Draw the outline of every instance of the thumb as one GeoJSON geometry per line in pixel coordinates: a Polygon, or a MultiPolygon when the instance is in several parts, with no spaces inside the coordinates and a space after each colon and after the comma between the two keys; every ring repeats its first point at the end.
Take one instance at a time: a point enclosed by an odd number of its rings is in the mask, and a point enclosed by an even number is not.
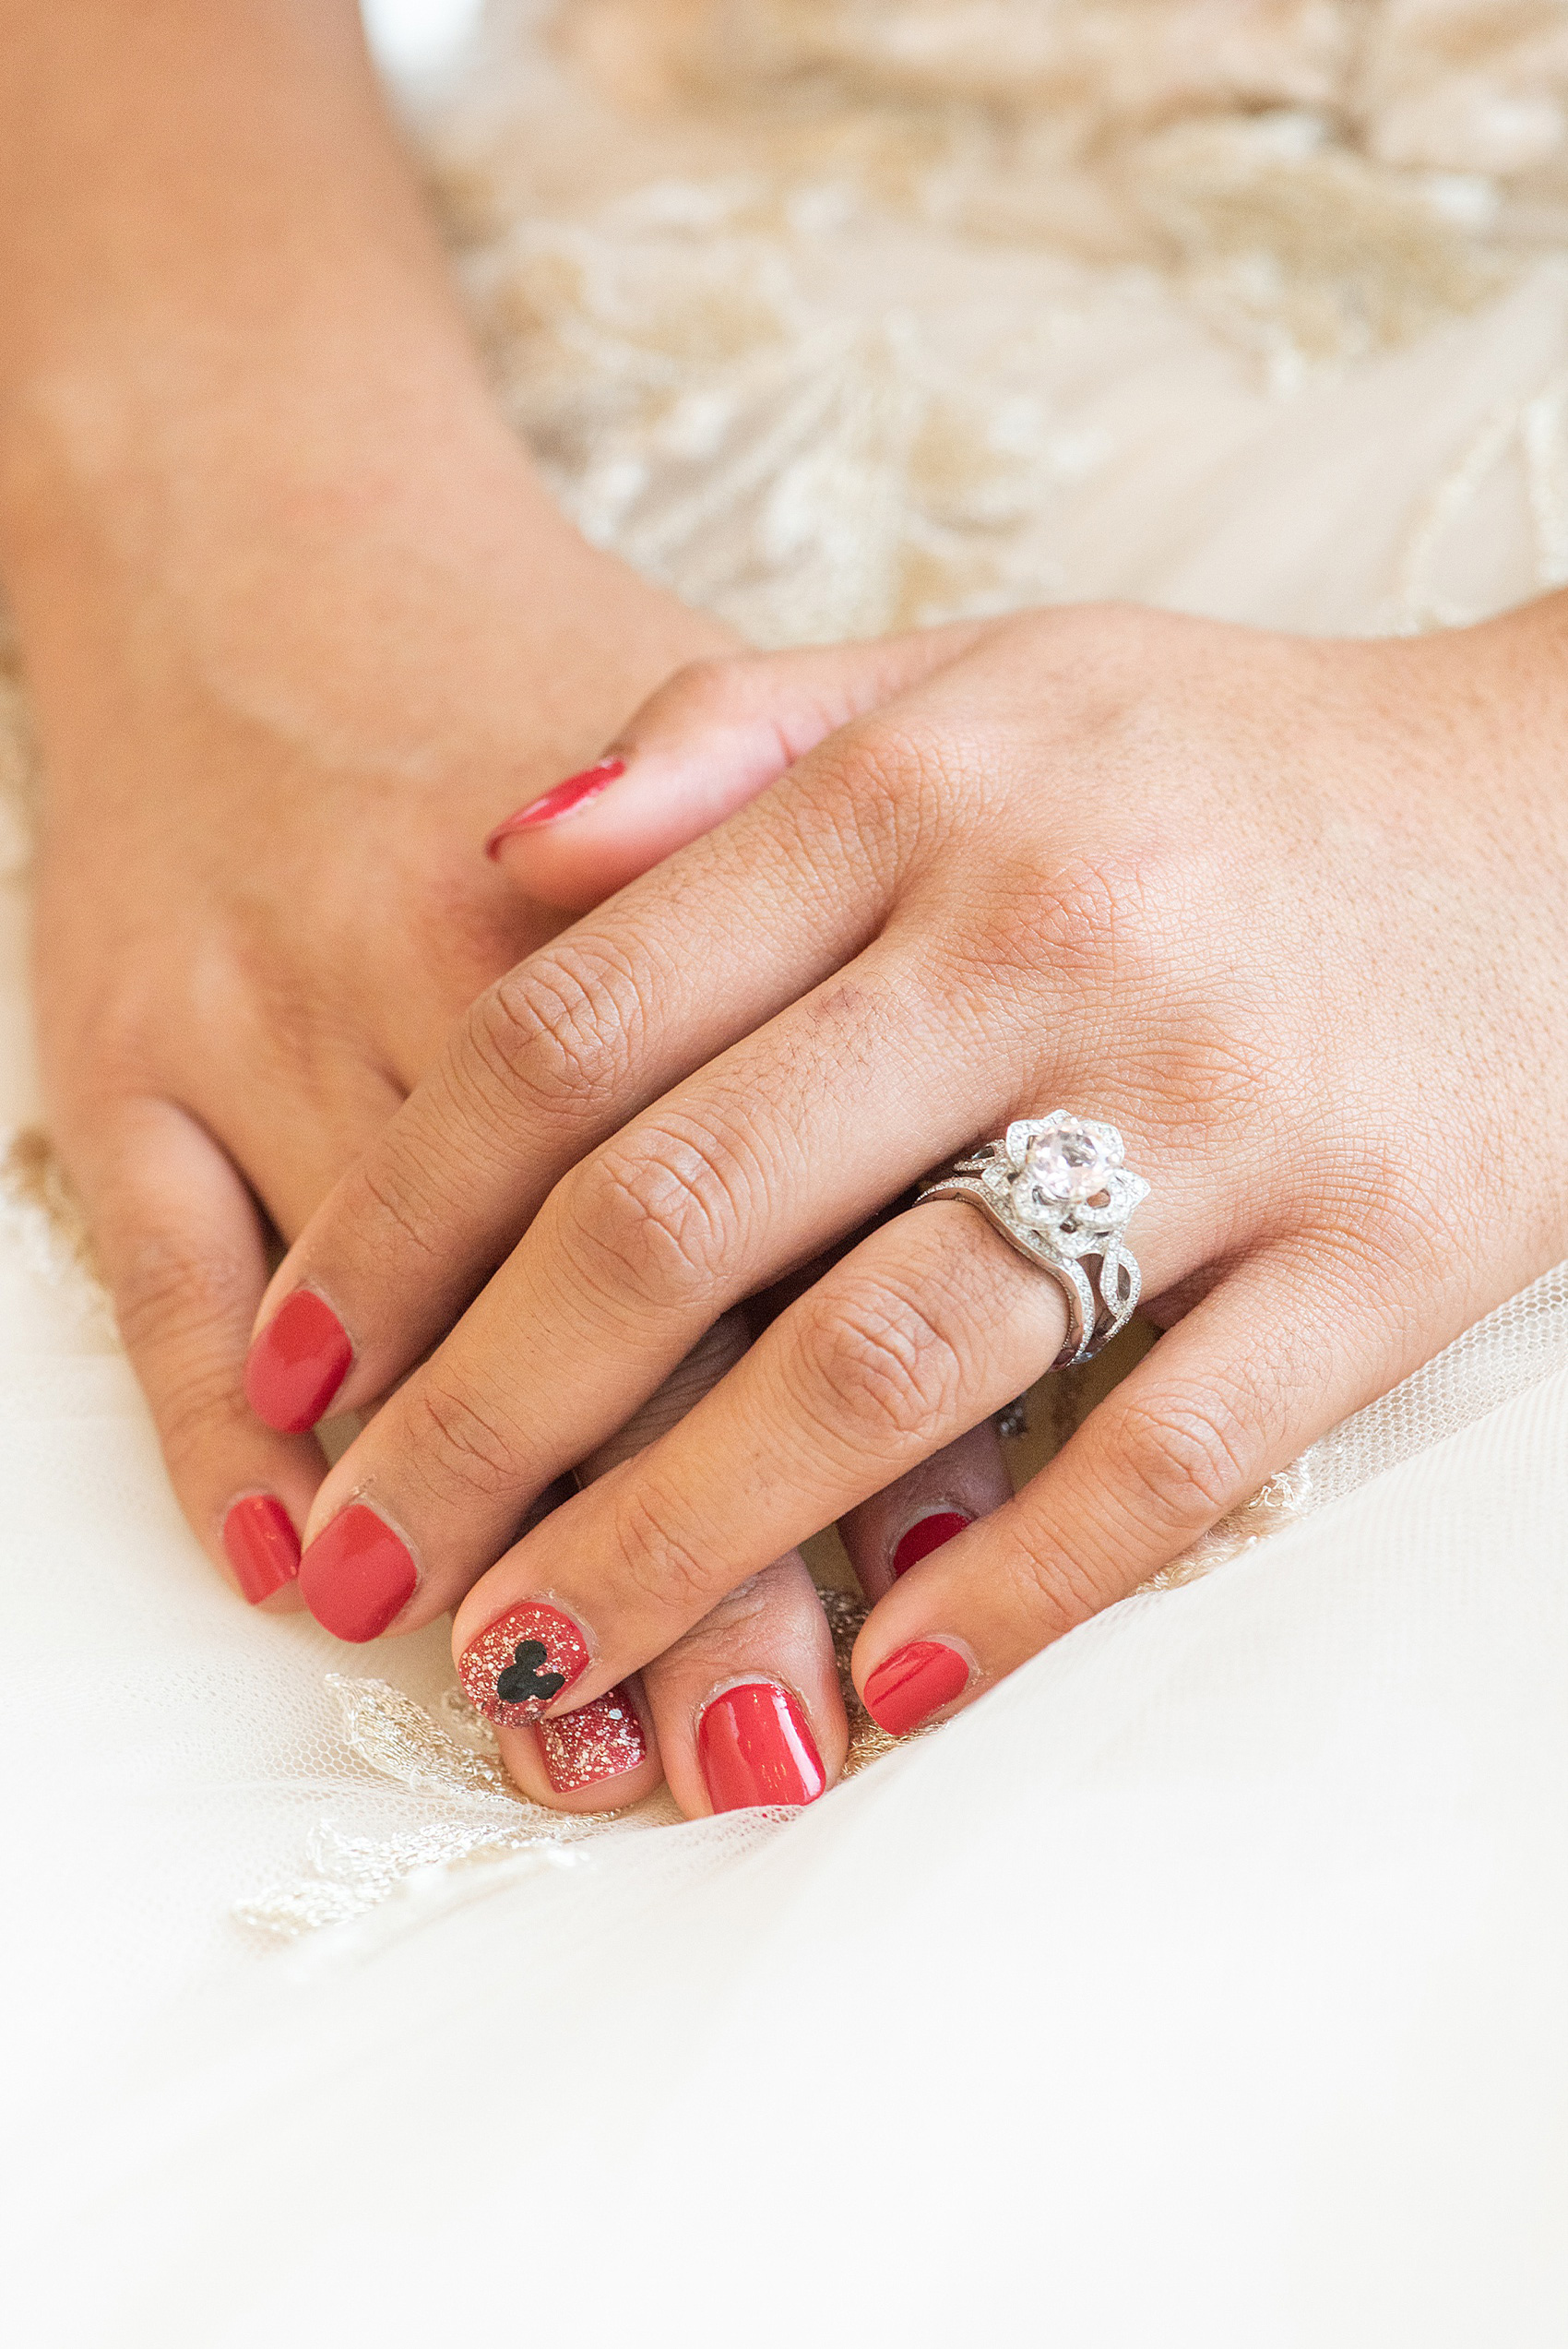
{"type": "Polygon", "coordinates": [[[573,912],[586,910],[716,826],[774,782],[794,763],[832,733],[962,655],[981,633],[981,623],[957,625],[867,643],[709,659],[681,669],[645,702],[595,766],[548,791],[506,818],[489,838],[486,849],[521,892],[573,912]]]}

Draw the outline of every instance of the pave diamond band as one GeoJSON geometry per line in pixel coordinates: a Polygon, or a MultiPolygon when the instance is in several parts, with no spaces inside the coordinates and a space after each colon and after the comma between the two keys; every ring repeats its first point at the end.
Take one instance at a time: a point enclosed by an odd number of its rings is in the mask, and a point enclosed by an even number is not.
{"type": "Polygon", "coordinates": [[[979,1209],[1016,1250],[1060,1284],[1068,1306],[1068,1335],[1051,1368],[1069,1367],[1092,1358],[1126,1325],[1142,1291],[1139,1267],[1123,1244],[1127,1222],[1150,1186],[1125,1169],[1123,1138],[1113,1126],[1058,1110],[1042,1118],[1015,1120],[1001,1141],[992,1141],[921,1186],[918,1202],[962,1198],[979,1209]],[[1099,1265],[1093,1281],[1087,1267],[1099,1265]]]}

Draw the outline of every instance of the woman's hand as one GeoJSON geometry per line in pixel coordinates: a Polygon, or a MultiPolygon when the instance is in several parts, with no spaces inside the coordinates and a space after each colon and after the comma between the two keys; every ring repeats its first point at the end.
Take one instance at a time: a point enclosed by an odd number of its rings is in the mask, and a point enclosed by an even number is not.
{"type": "MultiPolygon", "coordinates": [[[[1131,1235],[1169,1333],[1029,1487],[899,1579],[863,1628],[854,1670],[873,1716],[897,1729],[959,1702],[1146,1578],[1314,1437],[1562,1253],[1568,1221],[1568,1042],[1558,1012],[1568,912],[1568,802],[1561,784],[1564,609],[1555,601],[1479,629],[1416,642],[1320,644],[1123,609],[1025,615],[984,629],[966,650],[906,648],[905,688],[831,735],[754,803],[529,960],[481,999],[431,1074],[298,1242],[271,1289],[256,1349],[265,1360],[302,1292],[343,1329],[349,1403],[381,1394],[446,1327],[512,1233],[525,1234],[497,1274],[330,1475],[313,1511],[303,1587],[327,1621],[350,1601],[410,1625],[460,1601],[454,1639],[469,1684],[502,1720],[496,1675],[523,1623],[561,1682],[524,1716],[591,1699],[794,1543],[992,1412],[1055,1356],[1065,1323],[1060,1293],[966,1205],[924,1205],[883,1223],[795,1299],[682,1424],[511,1545],[519,1508],[625,1418],[719,1313],[853,1231],[948,1155],[1057,1105],[1114,1121],[1152,1190],[1131,1235]]],[[[704,753],[745,708],[790,710],[855,700],[851,653],[720,663],[669,688],[628,736],[704,753]]],[[[890,687],[886,649],[868,656],[875,695],[890,687]]]]}
{"type": "MultiPolygon", "coordinates": [[[[254,1603],[290,1604],[301,1525],[325,1467],[297,1389],[332,1371],[300,1360],[273,1430],[246,1409],[241,1366],[265,1280],[267,1223],[291,1237],[429,1064],[453,1015],[560,923],[479,853],[495,819],[596,752],[612,725],[679,662],[729,645],[727,633],[584,544],[555,510],[495,411],[364,54],[355,0],[279,9],[269,0],[154,0],[129,13],[115,0],[0,0],[0,559],[23,639],[44,754],[37,910],[39,1018],[52,1125],[86,1201],[127,1346],[153,1408],[176,1489],[195,1531],[254,1603]]],[[[731,1687],[719,1712],[776,1711],[797,1771],[754,1780],[776,1792],[816,1793],[843,1753],[844,1719],[824,1619],[800,1558],[784,1557],[647,1672],[643,1693],[600,1703],[514,1755],[525,1783],[571,1808],[633,1798],[657,1780],[660,1735],[675,1778],[702,1783],[683,1721],[693,1687],[731,1687]]],[[[744,1343],[736,1323],[716,1330],[587,1473],[646,1443],[744,1343]]],[[[979,1508],[1005,1489],[995,1445],[982,1432],[929,1472],[979,1508]]],[[[577,860],[586,903],[659,853],[653,839],[595,876],[577,860]]],[[[882,1520],[921,1508],[916,1488],[885,1496],[850,1541],[875,1549],[882,1520]]],[[[743,1755],[731,1751],[728,1799],[745,1799],[743,1755]]]]}
{"type": "Polygon", "coordinates": [[[122,629],[96,608],[102,574],[84,568],[71,588],[84,640],[37,679],[48,774],[38,849],[36,995],[50,1123],[86,1203],[126,1346],[151,1402],[176,1490],[199,1537],[260,1598],[291,1577],[295,1539],[325,1465],[313,1437],[268,1431],[244,1403],[243,1358],[267,1277],[266,1225],[291,1237],[430,1064],[449,1024],[486,984],[560,925],[484,861],[478,845],[500,812],[590,753],[636,693],[719,633],[528,508],[502,449],[448,451],[440,468],[411,449],[402,484],[342,537],[273,522],[234,542],[220,528],[169,560],[150,549],[135,585],[145,608],[122,629]],[[528,590],[546,553],[556,586],[547,608],[528,590]]]}
{"type": "Polygon", "coordinates": [[[478,842],[517,799],[592,756],[612,724],[677,663],[730,638],[580,541],[553,507],[496,411],[364,55],[354,0],[301,8],[158,0],[129,13],[114,0],[0,1],[0,556],[29,670],[43,757],[36,921],[39,1021],[50,1122],[86,1201],[127,1346],[151,1401],[178,1494],[199,1537],[255,1600],[289,1588],[303,1520],[325,1464],[313,1439],[267,1432],[244,1407],[240,1371],[266,1272],[266,1220],[291,1236],[428,1065],[452,1017],[559,924],[483,864],[478,842]]]}
{"type": "MultiPolygon", "coordinates": [[[[720,634],[522,504],[505,446],[446,467],[419,530],[384,501],[350,540],[314,551],[313,576],[337,575],[311,626],[248,627],[252,614],[290,613],[289,579],[306,556],[277,526],[247,535],[242,586],[218,533],[189,577],[149,578],[139,667],[107,626],[77,691],[42,698],[51,758],[38,887],[38,1003],[54,1129],[89,1208],[125,1342],[156,1415],[174,1485],[196,1532],[253,1601],[293,1603],[298,1537],[326,1465],[297,1409],[274,1431],[244,1403],[244,1358],[267,1276],[265,1223],[291,1237],[433,1061],[448,1026],[483,987],[562,923],[481,853],[495,817],[596,748],[644,685],[720,634]],[[555,593],[544,610],[525,590],[547,533],[555,593]],[[103,724],[100,696],[112,677],[125,723],[103,724]],[[473,548],[479,538],[514,580],[486,577],[473,548]],[[294,712],[289,734],[255,713],[282,705],[294,712]],[[508,490],[515,508],[510,544],[499,523],[508,490]]],[[[575,1809],[636,1801],[667,1771],[689,1805],[707,1800],[709,1782],[689,1723],[709,1711],[708,1757],[719,1799],[809,1799],[838,1772],[848,1735],[827,1628],[803,1561],[781,1556],[629,1686],[513,1745],[517,1773],[535,1798],[575,1809]],[[723,1723],[736,1741],[781,1740],[772,1772],[712,1747],[723,1723]]],[[[648,1443],[745,1350],[742,1322],[729,1317],[583,1471],[589,1477],[648,1443]]],[[[988,1428],[932,1465],[939,1506],[987,1509],[1009,1488],[988,1428]]],[[[873,1577],[882,1524],[932,1514],[914,1487],[882,1496],[850,1544],[873,1577]]],[[[409,451],[403,498],[419,496],[430,458],[409,451]]]]}

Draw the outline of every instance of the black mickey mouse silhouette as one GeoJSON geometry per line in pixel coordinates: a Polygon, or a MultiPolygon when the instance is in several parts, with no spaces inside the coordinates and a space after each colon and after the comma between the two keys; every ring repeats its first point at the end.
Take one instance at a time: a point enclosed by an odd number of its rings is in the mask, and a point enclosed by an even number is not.
{"type": "Polygon", "coordinates": [[[513,1663],[500,1672],[496,1683],[496,1697],[506,1703],[546,1702],[566,1684],[564,1673],[540,1670],[549,1658],[546,1644],[537,1640],[523,1640],[517,1644],[513,1663]]]}

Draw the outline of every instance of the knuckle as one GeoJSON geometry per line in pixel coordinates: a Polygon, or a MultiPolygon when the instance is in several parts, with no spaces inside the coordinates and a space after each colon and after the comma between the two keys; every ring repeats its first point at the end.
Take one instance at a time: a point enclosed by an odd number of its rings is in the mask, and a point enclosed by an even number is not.
{"type": "Polygon", "coordinates": [[[113,1272],[116,1319],[128,1353],[140,1355],[174,1346],[194,1356],[217,1350],[239,1356],[255,1306],[254,1282],[245,1268],[224,1256],[193,1246],[175,1233],[145,1235],[122,1255],[113,1272]]]}
{"type": "Polygon", "coordinates": [[[1161,951],[1158,901],[1164,884],[1156,853],[1130,844],[1075,854],[1044,876],[1033,851],[1023,850],[996,872],[989,903],[956,948],[986,996],[1037,1014],[1040,979],[1045,973],[1079,1013],[1103,1020],[1123,1012],[1130,1002],[1157,1003],[1170,993],[1170,945],[1161,951]]]}
{"type": "Polygon", "coordinates": [[[466,1021],[461,1066],[466,1079],[506,1127],[516,1124],[519,1111],[537,1118],[593,1114],[612,1099],[624,1080],[641,1027],[641,1005],[634,975],[624,961],[600,944],[596,949],[580,940],[542,951],[499,980],[477,1000],[466,1021]]]}
{"type": "Polygon", "coordinates": [[[1292,1086],[1291,1048],[1277,1032],[1265,1006],[1216,1003],[1193,1008],[1176,1033],[1152,1041],[1146,1072],[1151,1104],[1162,1117],[1165,1132],[1187,1147],[1213,1130],[1273,1120],[1292,1086]]]}
{"type": "Polygon", "coordinates": [[[1125,1407],[1115,1437],[1120,1485],[1139,1524],[1153,1532],[1179,1537],[1199,1533],[1248,1489],[1258,1437],[1240,1411],[1218,1389],[1197,1395],[1174,1392],[1125,1407]]]}
{"type": "Polygon", "coordinates": [[[822,1601],[802,1565],[776,1564],[753,1574],[721,1595],[709,1594],[704,1614],[642,1670],[649,1691],[677,1696],[697,1689],[713,1690],[716,1685],[736,1674],[790,1665],[797,1672],[809,1657],[820,1657],[825,1665],[833,1650],[822,1601]]]}
{"type": "Polygon", "coordinates": [[[560,1194],[565,1246],[576,1269],[597,1291],[673,1306],[717,1302],[715,1282],[734,1255],[743,1176],[726,1148],[713,1138],[644,1128],[632,1139],[606,1146],[568,1175],[560,1194]]]}
{"type": "Polygon", "coordinates": [[[964,770],[961,750],[919,720],[878,712],[852,721],[821,745],[797,772],[803,777],[800,808],[817,845],[826,830],[837,855],[859,868],[906,864],[934,850],[960,809],[972,808],[982,779],[964,770]]]}
{"type": "Polygon", "coordinates": [[[1120,1594],[1110,1580],[1058,1536],[1047,1536],[1042,1530],[1006,1529],[996,1568],[999,1588],[1009,1592],[1031,1639],[1045,1645],[1100,1611],[1120,1594]]]}
{"type": "Polygon", "coordinates": [[[755,655],[740,654],[711,655],[683,664],[670,677],[655,698],[659,718],[679,727],[703,728],[747,708],[754,695],[762,665],[755,655]]]}
{"type": "Polygon", "coordinates": [[[902,1447],[936,1444],[950,1433],[964,1399],[966,1366],[961,1347],[928,1306],[884,1281],[864,1278],[833,1283],[830,1294],[814,1294],[804,1301],[799,1353],[806,1405],[840,1443],[902,1447]]]}
{"type": "Polygon", "coordinates": [[[191,1468],[209,1455],[216,1435],[230,1427],[250,1429],[253,1424],[238,1387],[233,1365],[194,1361],[180,1365],[161,1385],[154,1400],[154,1414],[161,1448],[172,1476],[178,1484],[191,1468]]]}
{"type": "Polygon", "coordinates": [[[511,1498],[518,1487],[521,1449],[518,1433],[496,1396],[478,1393],[450,1368],[432,1365],[406,1389],[399,1401],[402,1422],[398,1456],[434,1498],[493,1501],[511,1498]]]}
{"type": "Polygon", "coordinates": [[[1140,986],[1159,965],[1158,944],[1160,926],[1155,912],[1156,878],[1154,856],[1141,848],[1129,846],[1075,855],[1060,871],[1046,904],[1036,950],[1042,945],[1057,969],[1095,997],[1140,986]]]}
{"type": "Polygon", "coordinates": [[[716,1588],[714,1569],[687,1511],[677,1496],[646,1473],[633,1480],[619,1503],[614,1520],[614,1563],[617,1579],[637,1602],[683,1621],[705,1615],[712,1604],[716,1588]]]}
{"type": "Polygon", "coordinates": [[[773,1569],[763,1569],[708,1604],[707,1612],[661,1659],[687,1671],[694,1665],[721,1665],[742,1648],[768,1644],[779,1605],[773,1585],[773,1569]]]}
{"type": "Polygon", "coordinates": [[[357,1171],[356,1180],[365,1207],[390,1233],[423,1258],[437,1254],[434,1239],[436,1224],[428,1187],[410,1158],[386,1147],[371,1151],[357,1171]]]}
{"type": "Polygon", "coordinates": [[[912,718],[896,718],[881,712],[863,717],[847,729],[842,738],[843,755],[851,767],[855,790],[903,828],[937,811],[952,781],[955,757],[953,747],[937,731],[912,718]]]}
{"type": "Polygon", "coordinates": [[[141,1371],[169,1469],[177,1480],[209,1448],[215,1436],[227,1426],[251,1425],[241,1385],[244,1343],[255,1305],[254,1283],[242,1267],[165,1236],[143,1241],[116,1269],[114,1301],[116,1321],[126,1351],[141,1371]]]}

